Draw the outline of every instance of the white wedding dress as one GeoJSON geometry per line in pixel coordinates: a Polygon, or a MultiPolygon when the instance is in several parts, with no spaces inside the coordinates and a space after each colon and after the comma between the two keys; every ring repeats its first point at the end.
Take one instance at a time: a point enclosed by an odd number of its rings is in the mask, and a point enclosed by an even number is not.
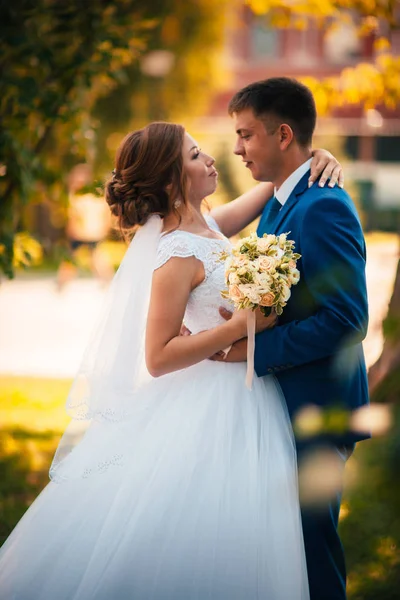
{"type": "MultiPolygon", "coordinates": [[[[309,596],[298,497],[295,447],[284,400],[274,378],[255,378],[251,392],[245,386],[245,363],[223,363],[206,360],[194,366],[147,382],[133,398],[129,414],[121,421],[95,420],[81,441],[64,461],[59,472],[34,502],[0,550],[0,599],[7,600],[307,600],[309,596]]],[[[195,256],[204,263],[206,278],[191,294],[184,321],[193,334],[221,323],[218,308],[223,302],[219,293],[224,286],[224,269],[216,255],[230,243],[225,239],[210,239],[179,230],[161,237],[158,248],[157,267],[174,257],[195,256]]]]}

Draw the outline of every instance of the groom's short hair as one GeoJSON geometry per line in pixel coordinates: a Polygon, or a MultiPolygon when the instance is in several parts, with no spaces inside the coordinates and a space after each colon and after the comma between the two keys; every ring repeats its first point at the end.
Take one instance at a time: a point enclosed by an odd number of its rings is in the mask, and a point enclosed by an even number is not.
{"type": "Polygon", "coordinates": [[[264,121],[268,130],[273,124],[279,125],[279,121],[287,123],[292,129],[299,146],[307,146],[311,144],[317,116],[314,98],[310,89],[295,79],[284,77],[277,77],[255,82],[241,89],[234,95],[229,104],[228,111],[231,116],[246,109],[251,109],[257,118],[264,121]]]}

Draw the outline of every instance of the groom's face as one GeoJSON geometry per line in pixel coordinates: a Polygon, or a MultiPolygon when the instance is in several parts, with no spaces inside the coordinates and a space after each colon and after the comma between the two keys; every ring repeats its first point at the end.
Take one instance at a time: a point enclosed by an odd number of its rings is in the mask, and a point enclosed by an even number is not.
{"type": "Polygon", "coordinates": [[[268,125],[268,116],[265,122],[256,117],[251,109],[246,109],[234,115],[235,126],[237,137],[234,153],[242,157],[242,160],[251,172],[253,178],[258,181],[269,181],[274,182],[278,175],[282,158],[279,141],[279,137],[272,124],[268,125]]]}

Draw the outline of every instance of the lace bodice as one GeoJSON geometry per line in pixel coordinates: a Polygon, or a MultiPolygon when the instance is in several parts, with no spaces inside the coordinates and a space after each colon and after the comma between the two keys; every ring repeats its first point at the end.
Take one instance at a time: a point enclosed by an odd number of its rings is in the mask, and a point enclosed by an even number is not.
{"type": "MultiPolygon", "coordinates": [[[[228,238],[212,239],[181,230],[176,230],[162,236],[159,244],[156,268],[161,268],[171,257],[185,257],[194,256],[204,264],[205,278],[203,282],[193,290],[190,295],[185,314],[184,322],[191,332],[195,333],[212,328],[224,322],[218,310],[221,305],[232,311],[232,305],[221,297],[221,291],[225,288],[224,277],[224,264],[218,261],[218,256],[221,251],[231,248],[228,238]]],[[[212,217],[207,215],[206,219],[210,227],[216,231],[220,230],[212,217]]]]}

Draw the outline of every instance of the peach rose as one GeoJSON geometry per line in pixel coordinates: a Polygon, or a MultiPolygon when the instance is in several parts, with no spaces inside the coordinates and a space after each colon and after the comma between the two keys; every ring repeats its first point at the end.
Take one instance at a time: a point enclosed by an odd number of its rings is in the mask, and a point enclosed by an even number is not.
{"type": "Polygon", "coordinates": [[[259,301],[260,306],[269,307],[270,307],[273,305],[274,301],[274,295],[272,292],[268,292],[262,296],[260,302],[259,301]]]}
{"type": "Polygon", "coordinates": [[[239,287],[237,284],[234,284],[229,286],[229,295],[231,299],[235,302],[238,302],[243,299],[244,296],[239,287]]]}

